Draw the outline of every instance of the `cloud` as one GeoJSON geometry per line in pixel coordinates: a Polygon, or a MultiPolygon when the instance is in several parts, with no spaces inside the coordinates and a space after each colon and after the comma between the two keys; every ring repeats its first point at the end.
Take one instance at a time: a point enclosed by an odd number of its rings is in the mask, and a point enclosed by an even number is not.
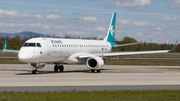
{"type": "Polygon", "coordinates": [[[127,20],[118,20],[118,24],[123,25],[133,26],[140,27],[144,27],[155,26],[147,22],[141,22],[143,21],[139,22],[130,22],[127,20]]]}
{"type": "Polygon", "coordinates": [[[153,29],[156,29],[154,30],[160,31],[164,31],[166,29],[161,27],[157,27],[153,29]]]}
{"type": "Polygon", "coordinates": [[[46,25],[44,25],[41,23],[32,23],[28,24],[30,23],[26,24],[12,23],[8,23],[0,22],[0,28],[4,28],[13,29],[11,28],[15,29],[13,28],[18,29],[30,30],[31,28],[31,30],[34,29],[39,29],[48,30],[50,27],[46,25]]]}
{"type": "Polygon", "coordinates": [[[180,0],[175,0],[177,1],[173,1],[165,6],[168,8],[175,9],[180,9],[180,0]]]}
{"type": "Polygon", "coordinates": [[[1,32],[15,33],[21,31],[25,31],[30,30],[28,31],[33,31],[46,34],[46,33],[50,32],[55,34],[56,35],[58,34],[63,36],[65,34],[70,34],[79,36],[82,35],[82,37],[90,35],[89,36],[107,35],[104,33],[106,30],[107,29],[101,26],[97,26],[100,25],[105,24],[106,22],[102,20],[98,20],[95,16],[84,17],[80,18],[65,18],[65,17],[54,14],[46,15],[47,16],[29,14],[27,13],[20,13],[16,11],[6,10],[0,10],[0,28],[1,32]],[[92,26],[91,28],[86,28],[86,26],[92,26]],[[95,27],[92,25],[96,25],[96,27],[95,27]],[[82,28],[80,27],[81,25],[82,27],[82,28]],[[67,26],[69,27],[66,27],[67,26]]]}
{"type": "Polygon", "coordinates": [[[60,26],[55,26],[55,29],[65,29],[69,28],[64,26],[58,25],[60,26]]]}
{"type": "MultiPolygon", "coordinates": [[[[42,4],[42,3],[41,4],[37,4],[37,3],[27,3],[27,2],[11,2],[11,1],[0,1],[0,2],[3,2],[3,3],[10,3],[10,4],[19,4],[19,5],[33,5],[33,6],[44,6],[44,7],[61,7],[61,8],[68,8],[69,9],[69,8],[72,8],[72,9],[86,9],[86,10],[94,10],[94,11],[110,11],[110,10],[105,10],[105,9],[88,8],[88,7],[78,7],[78,6],[51,5],[51,4],[42,4]]],[[[111,11],[112,11],[112,10],[111,11]]]]}
{"type": "Polygon", "coordinates": [[[13,19],[11,18],[16,19],[14,18],[23,19],[28,19],[26,18],[33,19],[41,19],[44,17],[40,15],[36,15],[25,13],[21,14],[16,11],[12,11],[0,10],[0,18],[9,19],[13,19]]]}
{"type": "Polygon", "coordinates": [[[161,21],[172,21],[176,22],[180,20],[178,18],[166,17],[164,18],[162,18],[161,21]]]}
{"type": "Polygon", "coordinates": [[[4,21],[5,22],[15,22],[24,23],[28,23],[37,22],[35,23],[39,22],[43,22],[41,21],[45,18],[44,17],[40,15],[36,15],[25,13],[22,14],[17,12],[17,11],[0,10],[0,19],[1,17],[4,21]]]}
{"type": "Polygon", "coordinates": [[[118,20],[118,23],[122,25],[128,25],[133,24],[131,23],[127,20],[118,20]]]}
{"type": "Polygon", "coordinates": [[[60,13],[60,10],[58,9],[47,9],[43,12],[52,13],[60,13]]]}
{"type": "Polygon", "coordinates": [[[56,15],[51,14],[51,15],[46,16],[47,20],[59,20],[64,17],[56,15]]]}
{"type": "Polygon", "coordinates": [[[171,26],[164,25],[161,27],[155,27],[154,30],[159,31],[164,31],[171,28],[169,27],[171,26]]]}
{"type": "Polygon", "coordinates": [[[69,31],[68,34],[71,35],[87,35],[88,33],[84,31],[69,31]]]}
{"type": "Polygon", "coordinates": [[[94,22],[99,20],[95,17],[83,17],[85,18],[79,18],[82,20],[87,21],[91,21],[94,22]]]}
{"type": "Polygon", "coordinates": [[[180,26],[178,25],[173,26],[174,29],[180,30],[180,26]]]}
{"type": "Polygon", "coordinates": [[[137,36],[142,36],[142,33],[137,33],[137,36]]]}
{"type": "Polygon", "coordinates": [[[165,35],[167,33],[161,32],[156,32],[155,35],[165,35]]]}
{"type": "Polygon", "coordinates": [[[133,22],[131,23],[135,26],[142,27],[154,26],[152,24],[145,22],[133,22]]]}
{"type": "Polygon", "coordinates": [[[10,17],[14,17],[18,16],[18,13],[15,11],[10,11],[0,10],[0,18],[10,17]]]}
{"type": "Polygon", "coordinates": [[[104,32],[108,30],[107,29],[103,27],[97,27],[93,30],[98,31],[104,32]]]}
{"type": "Polygon", "coordinates": [[[147,6],[151,5],[151,0],[120,0],[116,1],[116,2],[109,5],[105,5],[105,7],[121,7],[132,8],[136,8],[137,7],[139,9],[143,9],[147,8],[147,6]]]}
{"type": "Polygon", "coordinates": [[[85,15],[83,16],[87,15],[91,15],[90,14],[89,12],[84,12],[81,11],[73,13],[75,15],[85,15]]]}
{"type": "Polygon", "coordinates": [[[169,29],[170,27],[166,25],[163,25],[163,28],[169,29]]]}

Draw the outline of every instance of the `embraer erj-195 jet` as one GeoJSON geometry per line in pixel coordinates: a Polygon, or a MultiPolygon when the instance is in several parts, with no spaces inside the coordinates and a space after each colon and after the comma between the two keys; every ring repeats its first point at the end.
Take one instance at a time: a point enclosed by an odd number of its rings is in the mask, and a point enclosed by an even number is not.
{"type": "Polygon", "coordinates": [[[70,64],[77,63],[85,63],[87,67],[92,71],[90,72],[96,72],[94,71],[100,72],[100,70],[104,65],[104,60],[109,57],[114,56],[132,55],[139,54],[160,53],[165,53],[170,51],[172,50],[168,50],[148,51],[128,52],[111,52],[114,48],[127,45],[138,44],[136,43],[117,45],[114,42],[115,31],[116,13],[114,12],[112,16],[112,17],[106,37],[102,40],[90,40],[74,39],[70,39],[50,38],[33,38],[26,41],[19,51],[17,50],[7,50],[7,41],[6,39],[3,51],[3,52],[7,52],[18,53],[18,59],[23,62],[28,63],[29,67],[33,68],[32,74],[37,74],[38,72],[37,68],[38,69],[40,69],[44,67],[46,63],[53,63],[55,64],[54,69],[55,72],[59,72],[57,71],[63,72],[64,68],[62,64],[66,63],[70,64]]]}

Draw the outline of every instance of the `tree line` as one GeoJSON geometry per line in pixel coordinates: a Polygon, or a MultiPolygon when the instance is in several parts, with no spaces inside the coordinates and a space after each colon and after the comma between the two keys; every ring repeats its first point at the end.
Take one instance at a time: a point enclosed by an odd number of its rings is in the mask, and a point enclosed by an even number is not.
{"type": "MultiPolygon", "coordinates": [[[[149,43],[140,43],[140,44],[125,46],[119,47],[114,49],[113,51],[117,52],[122,51],[140,51],[157,50],[169,50],[173,48],[174,46],[174,44],[169,44],[163,43],[165,44],[149,43]]],[[[33,37],[31,36],[30,38],[26,37],[21,38],[21,37],[17,35],[17,36],[11,38],[7,36],[5,37],[1,36],[0,39],[0,49],[3,49],[5,40],[7,40],[7,48],[11,50],[19,50],[25,42],[26,41],[31,38],[38,37],[40,36],[33,36],[33,37]]],[[[125,37],[121,40],[116,40],[115,38],[115,43],[120,44],[132,43],[136,43],[138,41],[134,38],[129,37],[125,37]]],[[[96,40],[103,40],[102,38],[92,37],[75,37],[70,35],[66,35],[63,37],[57,37],[60,38],[79,39],[83,39],[96,40]]],[[[173,51],[174,52],[180,52],[180,44],[177,44],[177,45],[173,51]]]]}

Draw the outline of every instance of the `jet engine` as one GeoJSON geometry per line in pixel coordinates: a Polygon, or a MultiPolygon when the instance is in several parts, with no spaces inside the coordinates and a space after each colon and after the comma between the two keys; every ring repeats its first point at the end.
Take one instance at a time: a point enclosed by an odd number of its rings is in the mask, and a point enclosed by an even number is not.
{"type": "Polygon", "coordinates": [[[100,57],[91,57],[86,60],[86,64],[89,69],[101,69],[104,65],[104,60],[100,57]]]}
{"type": "Polygon", "coordinates": [[[42,69],[45,65],[45,63],[28,63],[28,66],[33,69],[35,68],[38,69],[42,69]]]}

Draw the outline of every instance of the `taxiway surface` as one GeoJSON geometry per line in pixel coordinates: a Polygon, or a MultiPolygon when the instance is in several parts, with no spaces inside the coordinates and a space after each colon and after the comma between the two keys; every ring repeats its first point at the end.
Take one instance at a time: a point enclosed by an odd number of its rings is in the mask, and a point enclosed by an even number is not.
{"type": "Polygon", "coordinates": [[[95,91],[112,90],[155,90],[159,89],[174,90],[180,90],[180,66],[119,66],[105,65],[103,69],[102,68],[101,73],[91,73],[89,69],[84,65],[64,65],[65,69],[63,73],[61,72],[55,73],[53,70],[54,65],[46,65],[43,69],[39,70],[39,74],[38,75],[34,75],[33,76],[32,71],[27,65],[8,64],[0,64],[0,92],[6,91],[23,92],[27,91],[30,92],[39,92],[44,91],[42,92],[51,91],[68,91],[72,90],[81,91],[92,91],[97,90],[95,91]]]}

